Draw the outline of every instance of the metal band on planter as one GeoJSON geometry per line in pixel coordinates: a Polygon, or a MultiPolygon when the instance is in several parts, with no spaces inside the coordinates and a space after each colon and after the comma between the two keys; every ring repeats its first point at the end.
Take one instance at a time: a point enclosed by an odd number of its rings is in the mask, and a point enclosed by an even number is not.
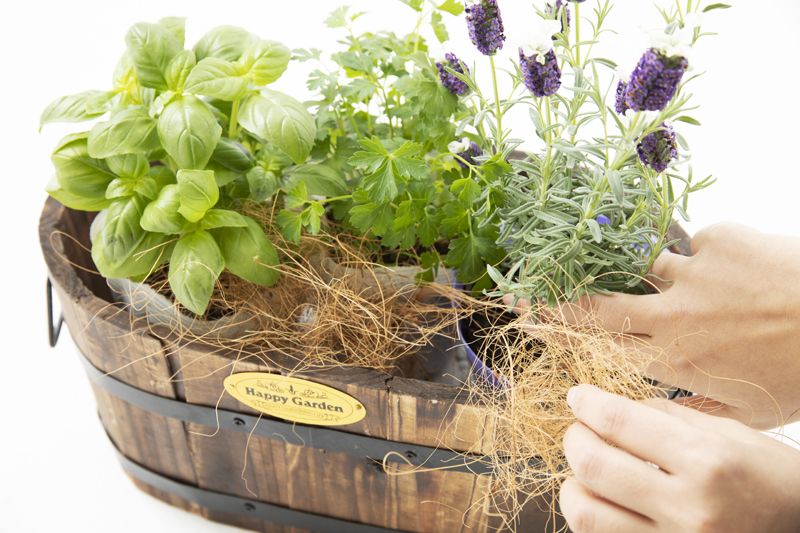
{"type": "Polygon", "coordinates": [[[449,470],[477,474],[491,473],[492,469],[483,456],[456,453],[448,450],[384,440],[322,427],[307,426],[255,416],[187,403],[149,393],[120,381],[98,369],[78,350],[79,356],[92,383],[125,402],[150,412],[185,422],[226,430],[244,432],[294,445],[350,454],[382,462],[387,453],[395,452],[406,459],[393,455],[387,456],[387,461],[429,468],[445,468],[449,470]]]}
{"type": "Polygon", "coordinates": [[[150,470],[134,462],[122,454],[115,446],[115,450],[124,469],[129,475],[155,488],[215,511],[247,516],[283,525],[316,532],[335,533],[404,533],[404,530],[397,530],[348,521],[253,500],[207,490],[175,481],[150,470]]]}

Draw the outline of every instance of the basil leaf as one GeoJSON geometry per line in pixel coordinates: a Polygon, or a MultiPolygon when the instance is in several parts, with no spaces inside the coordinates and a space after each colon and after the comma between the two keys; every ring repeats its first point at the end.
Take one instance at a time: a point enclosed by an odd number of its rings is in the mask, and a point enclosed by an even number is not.
{"type": "Polygon", "coordinates": [[[158,20],[157,24],[167,28],[174,37],[180,42],[182,46],[185,44],[185,25],[186,17],[165,17],[158,20]]]}
{"type": "Polygon", "coordinates": [[[221,59],[228,61],[236,61],[241,57],[251,40],[251,36],[249,32],[243,28],[229,25],[225,25],[214,28],[205,34],[197,43],[194,47],[194,51],[198,62],[199,62],[209,57],[221,59]]]}
{"type": "Polygon", "coordinates": [[[160,265],[169,259],[175,244],[170,242],[171,236],[155,233],[148,233],[138,246],[132,251],[128,260],[116,267],[109,267],[104,258],[102,232],[95,237],[92,248],[92,257],[96,267],[102,276],[106,278],[128,278],[144,276],[152,272],[160,265]]]}
{"type": "Polygon", "coordinates": [[[133,195],[135,191],[136,180],[129,178],[117,178],[110,183],[106,191],[106,198],[111,199],[115,199],[133,195]]]}
{"type": "Polygon", "coordinates": [[[289,170],[289,179],[284,183],[283,188],[287,190],[293,188],[300,182],[304,182],[309,195],[323,196],[331,198],[346,195],[347,193],[347,188],[344,174],[326,165],[316,164],[303,164],[289,170]]]}
{"type": "Polygon", "coordinates": [[[235,180],[241,176],[240,173],[233,171],[222,165],[212,160],[206,164],[206,170],[212,170],[214,173],[214,177],[217,184],[220,187],[229,183],[235,180]]]}
{"type": "Polygon", "coordinates": [[[252,199],[258,202],[262,202],[276,193],[278,189],[278,180],[273,172],[264,170],[261,166],[256,166],[247,173],[246,177],[249,187],[252,199]]]}
{"type": "Polygon", "coordinates": [[[270,286],[277,282],[280,275],[278,268],[280,263],[276,250],[265,234],[263,229],[252,219],[244,216],[246,227],[229,227],[212,230],[212,234],[218,243],[225,261],[225,265],[232,273],[241,278],[256,284],[264,286],[270,286]]]}
{"type": "Polygon", "coordinates": [[[116,178],[104,161],[90,157],[88,149],[87,132],[63,137],[50,157],[55,169],[58,183],[62,189],[72,195],[88,199],[105,200],[105,192],[110,182],[116,178]]]}
{"type": "Polygon", "coordinates": [[[159,193],[157,198],[146,206],[140,221],[142,228],[148,231],[166,234],[177,234],[182,233],[188,224],[188,221],[179,213],[181,197],[178,184],[164,186],[159,193]]]}
{"type": "Polygon", "coordinates": [[[247,225],[245,217],[234,211],[221,209],[210,209],[198,223],[198,228],[203,229],[210,229],[228,227],[246,227],[247,225]]]}
{"type": "Polygon", "coordinates": [[[105,158],[122,154],[137,154],[156,149],[160,146],[157,131],[157,121],[149,116],[149,109],[143,106],[133,106],[123,110],[115,115],[108,121],[95,124],[89,133],[88,140],[89,155],[96,158],[105,158]]]}
{"type": "Polygon", "coordinates": [[[194,68],[186,81],[185,90],[192,93],[213,97],[225,101],[233,101],[241,99],[246,95],[247,87],[247,82],[244,76],[246,72],[243,68],[228,61],[216,58],[205,58],[194,68]]]}
{"type": "Polygon", "coordinates": [[[280,42],[268,40],[259,40],[249,45],[239,61],[256,86],[261,86],[269,84],[279,79],[288,66],[292,51],[280,42]]]}
{"type": "Polygon", "coordinates": [[[201,170],[179,170],[177,174],[177,180],[180,193],[180,206],[179,213],[191,222],[197,222],[215,205],[219,198],[219,190],[215,180],[213,171],[201,170]]]}
{"type": "Polygon", "coordinates": [[[99,116],[118,107],[123,95],[114,89],[110,91],[98,91],[99,94],[97,94],[87,99],[85,106],[86,114],[99,116]]]}
{"type": "Polygon", "coordinates": [[[185,307],[196,314],[200,315],[204,314],[212,296],[216,280],[224,267],[224,260],[217,244],[210,234],[204,231],[195,231],[185,235],[179,239],[171,256],[169,270],[169,284],[178,301],[185,307]]]}
{"type": "Polygon", "coordinates": [[[112,86],[117,90],[126,90],[131,84],[136,82],[133,62],[127,49],[122,55],[116,65],[115,68],[112,79],[112,86]]]}
{"type": "Polygon", "coordinates": [[[84,211],[99,211],[106,208],[111,204],[111,200],[104,198],[89,198],[67,192],[59,184],[55,173],[45,187],[45,191],[54,198],[64,205],[72,209],[84,211]]]}
{"type": "Polygon", "coordinates": [[[146,175],[154,180],[159,191],[168,184],[175,184],[177,183],[175,174],[168,168],[162,165],[157,165],[149,168],[149,169],[146,175]]]}
{"type": "Polygon", "coordinates": [[[134,195],[129,197],[113,200],[108,209],[104,226],[102,232],[103,259],[110,268],[117,268],[130,259],[132,253],[147,235],[139,223],[148,201],[140,195],[134,195]]]}
{"type": "Polygon", "coordinates": [[[178,93],[182,93],[186,80],[195,67],[196,63],[196,59],[193,51],[189,50],[181,50],[172,60],[168,66],[165,76],[169,89],[178,93]]]}
{"type": "Polygon", "coordinates": [[[109,169],[118,176],[123,177],[138,178],[145,175],[149,169],[149,163],[146,157],[140,154],[127,154],[123,155],[110,157],[106,159],[109,169]]]}
{"type": "Polygon", "coordinates": [[[53,101],[47,106],[40,117],[39,130],[46,124],[58,122],[71,123],[81,122],[94,119],[102,115],[106,110],[92,113],[87,110],[87,103],[91,102],[98,98],[106,95],[106,91],[97,91],[93,90],[80,93],[74,95],[64,96],[53,101]]]}
{"type": "Polygon", "coordinates": [[[203,169],[210,158],[221,135],[222,130],[214,116],[205,104],[197,97],[190,95],[184,95],[174,99],[165,107],[157,122],[158,135],[165,150],[176,162],[180,168],[189,169],[203,169]]]}
{"type": "Polygon", "coordinates": [[[272,143],[287,155],[297,164],[303,163],[307,158],[315,141],[316,133],[316,125],[313,117],[300,102],[285,94],[267,89],[263,89],[260,94],[253,94],[246,97],[243,101],[240,109],[239,122],[249,132],[272,143]]]}
{"type": "Polygon", "coordinates": [[[166,77],[168,67],[173,58],[183,50],[183,45],[166,27],[156,24],[141,22],[132,26],[126,35],[125,40],[129,55],[132,61],[137,79],[142,86],[161,90],[168,90],[169,86],[166,77]]]}
{"type": "Polygon", "coordinates": [[[214,150],[211,159],[229,169],[239,173],[245,173],[254,166],[254,158],[247,148],[236,140],[225,137],[221,137],[214,150]]]}

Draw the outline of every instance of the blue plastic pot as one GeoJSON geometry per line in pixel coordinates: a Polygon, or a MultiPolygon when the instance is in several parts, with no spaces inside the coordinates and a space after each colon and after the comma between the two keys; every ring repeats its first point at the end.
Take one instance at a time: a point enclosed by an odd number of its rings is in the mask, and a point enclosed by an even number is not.
{"type": "MultiPolygon", "coordinates": [[[[466,341],[462,332],[468,326],[467,317],[457,319],[457,331],[459,340],[465,349],[472,368],[472,372],[482,381],[486,383],[493,388],[500,390],[504,389],[509,386],[507,382],[503,377],[498,377],[492,369],[485,364],[466,341]]],[[[464,284],[456,281],[453,281],[453,288],[457,290],[464,290],[464,284]]],[[[454,308],[458,308],[458,303],[454,300],[452,304],[454,308]]]]}

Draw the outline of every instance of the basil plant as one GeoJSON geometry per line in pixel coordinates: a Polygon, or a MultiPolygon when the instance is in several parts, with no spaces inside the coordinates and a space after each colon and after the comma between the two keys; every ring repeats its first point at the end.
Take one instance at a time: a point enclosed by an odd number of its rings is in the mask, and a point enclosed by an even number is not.
{"type": "MultiPolygon", "coordinates": [[[[39,126],[55,122],[82,122],[105,117],[88,131],[65,136],[51,154],[56,173],[46,191],[69,208],[90,211],[106,210],[104,225],[92,242],[92,256],[103,277],[144,279],[164,262],[169,261],[169,286],[179,302],[197,315],[206,312],[217,278],[224,268],[245,280],[268,287],[279,278],[279,256],[260,225],[235,210],[246,200],[265,201],[283,187],[281,175],[291,169],[296,181],[315,141],[316,121],[298,100],[267,87],[280,78],[290,62],[291,51],[279,42],[261,39],[240,27],[222,26],[212,29],[190,49],[184,49],[185,18],[169,17],[153,23],[133,24],[125,38],[127,49],[116,66],[110,91],[89,91],[56,99],[43,112],[39,126]]],[[[308,183],[308,194],[333,194],[345,191],[344,177],[332,172],[315,175],[308,183]]]]}

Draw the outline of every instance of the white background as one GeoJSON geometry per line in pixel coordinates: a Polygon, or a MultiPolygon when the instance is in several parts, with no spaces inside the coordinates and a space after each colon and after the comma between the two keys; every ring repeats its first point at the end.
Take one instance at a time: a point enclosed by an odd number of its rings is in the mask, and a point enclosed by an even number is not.
{"type": "MultiPolygon", "coordinates": [[[[45,269],[38,243],[37,222],[45,197],[43,188],[52,172],[48,154],[61,136],[81,129],[81,125],[51,125],[38,135],[38,115],[51,100],[62,95],[109,87],[112,70],[124,47],[123,35],[132,23],[170,16],[188,16],[187,42],[190,46],[205,32],[217,24],[240,25],[264,38],[280,40],[290,47],[316,47],[330,52],[341,49],[335,43],[343,31],[326,29],[321,23],[339,2],[324,0],[206,2],[153,0],[121,1],[62,0],[4,3],[0,24],[2,128],[2,204],[0,226],[5,236],[2,257],[5,303],[2,307],[2,373],[4,412],[0,441],[0,532],[21,532],[217,532],[234,530],[170,507],[137,491],[121,470],[99,424],[91,391],[66,331],[55,351],[48,348],[45,326],[45,269]]],[[[800,19],[800,4],[795,0],[731,1],[735,9],[710,13],[703,28],[721,34],[701,41],[692,62],[697,70],[707,72],[693,87],[700,109],[692,113],[704,126],[679,125],[693,150],[697,175],[715,174],[719,182],[690,201],[691,222],[683,225],[691,232],[720,220],[741,221],[768,232],[800,236],[796,204],[800,187],[797,135],[796,20],[800,19]]],[[[610,34],[597,54],[625,65],[632,65],[648,43],[640,28],[658,28],[661,20],[649,1],[620,0],[607,23],[621,34],[610,34]]],[[[388,29],[404,35],[416,23],[412,11],[395,0],[352,1],[356,9],[371,12],[357,21],[356,31],[388,29]]],[[[510,38],[520,37],[535,17],[528,1],[499,0],[510,38]]],[[[487,65],[469,45],[463,20],[446,15],[454,52],[470,64],[477,60],[480,74],[487,75],[487,65]]],[[[303,84],[310,65],[294,63],[274,87],[304,100],[310,97],[303,84]]],[[[534,138],[525,111],[511,123],[517,137],[534,138]]],[[[514,56],[514,48],[508,45],[497,60],[501,66],[514,56]]],[[[800,428],[796,425],[786,431],[800,441],[800,428]]],[[[794,280],[775,280],[776,285],[799,282],[794,280]]],[[[584,14],[592,4],[592,0],[583,4],[584,14]]]]}

